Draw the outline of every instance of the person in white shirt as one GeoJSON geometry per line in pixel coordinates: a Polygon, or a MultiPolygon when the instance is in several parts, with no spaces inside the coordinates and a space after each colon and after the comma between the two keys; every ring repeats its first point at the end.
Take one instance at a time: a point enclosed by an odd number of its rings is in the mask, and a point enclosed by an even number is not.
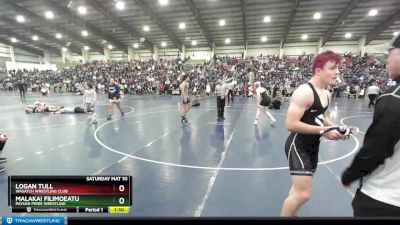
{"type": "Polygon", "coordinates": [[[232,80],[231,82],[226,84],[227,90],[228,88],[228,93],[227,97],[228,103],[228,105],[231,100],[233,104],[234,100],[234,96],[233,92],[234,88],[234,84],[232,80]]]}
{"type": "Polygon", "coordinates": [[[87,83],[86,88],[84,91],[83,100],[85,112],[91,113],[91,115],[88,119],[89,124],[93,124],[97,123],[96,116],[95,111],[94,113],[94,108],[97,97],[97,96],[96,92],[91,83],[87,83]]]}
{"type": "Polygon", "coordinates": [[[206,88],[206,94],[207,96],[211,94],[211,87],[209,83],[207,83],[206,88]]]}
{"type": "Polygon", "coordinates": [[[276,120],[268,110],[269,109],[267,109],[271,102],[271,98],[268,94],[268,92],[265,88],[261,86],[259,82],[256,82],[254,86],[255,86],[256,90],[257,100],[257,108],[256,117],[254,122],[254,126],[258,124],[258,120],[260,113],[260,112],[264,112],[270,118],[271,122],[271,126],[274,126],[274,124],[276,121],[276,120]]]}
{"type": "Polygon", "coordinates": [[[226,97],[228,93],[228,88],[227,90],[226,86],[221,79],[218,79],[218,83],[215,88],[215,91],[217,99],[217,104],[218,118],[219,120],[223,120],[225,119],[224,116],[225,98],[226,97]]]}
{"type": "Polygon", "coordinates": [[[376,98],[379,94],[380,90],[378,86],[377,87],[375,83],[373,83],[370,87],[369,86],[367,90],[368,96],[370,101],[368,107],[374,106],[375,104],[375,100],[376,98]]]}

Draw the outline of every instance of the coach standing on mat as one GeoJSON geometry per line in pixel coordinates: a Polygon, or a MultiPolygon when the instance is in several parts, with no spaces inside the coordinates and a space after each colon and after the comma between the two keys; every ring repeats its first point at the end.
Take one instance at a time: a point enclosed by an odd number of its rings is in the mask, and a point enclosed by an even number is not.
{"type": "Polygon", "coordinates": [[[389,76],[392,80],[396,81],[397,84],[389,89],[377,99],[372,122],[365,135],[363,146],[359,151],[355,157],[349,168],[346,169],[342,176],[342,181],[343,185],[348,186],[356,180],[361,179],[360,185],[352,203],[354,216],[359,217],[377,217],[400,216],[400,36],[397,36],[392,43],[387,63],[387,68],[389,76]]]}
{"type": "Polygon", "coordinates": [[[215,90],[217,98],[217,103],[218,119],[221,120],[225,119],[224,116],[225,98],[227,95],[229,90],[226,86],[221,79],[218,79],[218,83],[215,88],[215,90]]]}

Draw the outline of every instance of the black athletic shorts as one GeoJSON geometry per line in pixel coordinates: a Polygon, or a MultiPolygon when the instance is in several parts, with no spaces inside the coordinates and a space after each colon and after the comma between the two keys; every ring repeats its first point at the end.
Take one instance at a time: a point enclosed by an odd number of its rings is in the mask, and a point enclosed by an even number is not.
{"type": "Polygon", "coordinates": [[[183,105],[190,104],[191,103],[190,98],[185,99],[187,100],[183,99],[182,100],[183,105]]]}
{"type": "Polygon", "coordinates": [[[261,106],[268,107],[270,105],[271,101],[271,99],[269,98],[262,98],[260,104],[261,106]]]}
{"type": "Polygon", "coordinates": [[[268,107],[270,104],[272,100],[271,99],[267,94],[268,93],[264,92],[262,93],[261,94],[261,98],[260,105],[266,107],[268,107]]]}
{"type": "Polygon", "coordinates": [[[289,166],[291,175],[307,176],[311,176],[315,173],[318,163],[319,142],[318,138],[315,142],[304,141],[304,135],[295,133],[291,133],[289,137],[287,138],[285,146],[285,152],[289,162],[289,166]]]}

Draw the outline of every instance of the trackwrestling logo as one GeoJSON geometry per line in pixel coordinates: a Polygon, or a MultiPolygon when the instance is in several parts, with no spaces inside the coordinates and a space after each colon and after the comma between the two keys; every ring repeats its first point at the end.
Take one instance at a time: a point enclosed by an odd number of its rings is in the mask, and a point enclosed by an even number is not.
{"type": "Polygon", "coordinates": [[[30,225],[45,224],[60,225],[64,225],[64,217],[3,217],[2,220],[2,224],[17,225],[23,224],[24,225],[30,225]]]}

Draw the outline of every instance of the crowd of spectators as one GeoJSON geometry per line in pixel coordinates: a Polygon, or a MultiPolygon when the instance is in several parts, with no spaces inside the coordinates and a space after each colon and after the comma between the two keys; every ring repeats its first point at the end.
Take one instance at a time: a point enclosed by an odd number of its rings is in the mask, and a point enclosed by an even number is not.
{"type": "MultiPolygon", "coordinates": [[[[313,55],[307,55],[291,57],[286,55],[281,58],[275,55],[260,55],[255,57],[248,57],[244,59],[236,57],[214,57],[210,64],[196,65],[191,65],[179,59],[173,60],[153,60],[145,61],[141,60],[121,61],[93,61],[70,68],[65,68],[58,71],[18,70],[10,70],[6,76],[0,77],[1,86],[5,90],[16,90],[23,87],[34,92],[46,87],[51,92],[67,92],[82,93],[86,82],[94,83],[96,91],[103,92],[108,84],[108,80],[112,77],[120,84],[124,93],[141,95],[154,94],[160,95],[179,94],[178,87],[183,73],[190,76],[190,91],[199,95],[212,94],[218,79],[234,84],[234,94],[239,95],[251,95],[253,90],[251,84],[259,80],[274,95],[290,96],[294,89],[309,79],[311,74],[313,55]]],[[[344,54],[340,68],[341,75],[336,86],[330,88],[335,97],[346,97],[351,96],[356,98],[365,94],[365,90],[374,80],[383,91],[389,83],[385,65],[373,56],[365,55],[361,57],[349,54],[344,54]]]]}

